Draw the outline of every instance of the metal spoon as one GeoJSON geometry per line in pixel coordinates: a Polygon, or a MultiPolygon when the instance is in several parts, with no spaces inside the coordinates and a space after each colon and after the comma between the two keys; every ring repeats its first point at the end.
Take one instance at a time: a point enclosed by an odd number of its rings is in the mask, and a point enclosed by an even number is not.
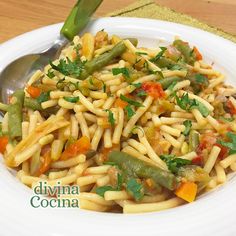
{"type": "Polygon", "coordinates": [[[60,32],[60,37],[55,41],[51,47],[42,52],[35,54],[26,55],[17,59],[4,68],[0,75],[0,100],[5,103],[7,103],[9,96],[16,90],[24,87],[26,83],[34,72],[39,69],[43,69],[49,62],[49,60],[53,60],[58,57],[62,49],[68,42],[72,40],[74,36],[78,34],[87,24],[89,21],[91,16],[102,2],[102,0],[78,0],[66,20],[60,32]]]}

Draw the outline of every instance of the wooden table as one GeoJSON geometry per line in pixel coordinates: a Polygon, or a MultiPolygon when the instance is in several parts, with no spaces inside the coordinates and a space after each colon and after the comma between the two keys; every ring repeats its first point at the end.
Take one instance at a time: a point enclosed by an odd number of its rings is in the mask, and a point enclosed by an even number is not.
{"type": "MultiPolygon", "coordinates": [[[[0,0],[0,43],[25,32],[44,26],[55,23],[61,22],[65,19],[76,0],[40,0],[42,1],[34,0],[0,0]]],[[[236,35],[236,0],[156,0],[157,3],[171,8],[180,12],[185,13],[222,29],[236,35]]],[[[103,16],[119,8],[123,8],[136,0],[104,0],[104,1],[97,11],[96,16],[103,16]]]]}

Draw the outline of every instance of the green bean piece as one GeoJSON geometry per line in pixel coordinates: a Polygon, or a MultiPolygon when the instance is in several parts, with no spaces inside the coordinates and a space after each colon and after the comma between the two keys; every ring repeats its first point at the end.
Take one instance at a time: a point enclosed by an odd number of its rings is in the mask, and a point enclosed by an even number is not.
{"type": "Polygon", "coordinates": [[[1,111],[5,111],[5,113],[8,109],[8,105],[0,102],[0,109],[1,111]]]}
{"type": "MultiPolygon", "coordinates": [[[[84,80],[85,79],[92,73],[101,69],[105,66],[109,64],[112,60],[124,53],[126,49],[126,47],[123,41],[121,41],[112,48],[111,51],[110,51],[99,56],[89,61],[85,64],[85,70],[83,70],[80,76],[80,79],[84,80]]],[[[137,40],[135,39],[128,39],[135,45],[137,42],[137,40]]]]}
{"type": "Polygon", "coordinates": [[[17,90],[12,95],[10,104],[8,108],[8,118],[9,116],[8,124],[9,135],[12,139],[23,136],[22,135],[22,126],[23,114],[22,110],[24,102],[24,98],[25,94],[23,90],[17,90]]]}
{"type": "Polygon", "coordinates": [[[43,110],[40,103],[35,99],[31,98],[25,98],[24,103],[24,107],[31,109],[35,111],[36,110],[41,111],[43,110]]]}
{"type": "Polygon", "coordinates": [[[185,60],[185,62],[192,65],[196,60],[195,56],[192,49],[190,48],[189,44],[181,40],[175,40],[173,43],[173,44],[176,48],[183,56],[185,60]]]}
{"type": "Polygon", "coordinates": [[[178,82],[182,80],[180,77],[170,77],[162,79],[161,79],[158,81],[162,86],[163,89],[167,89],[173,82],[178,82]]]}
{"type": "Polygon", "coordinates": [[[160,58],[154,63],[158,65],[158,67],[163,68],[167,68],[169,69],[176,65],[176,63],[170,59],[163,57],[160,58]]]}
{"type": "Polygon", "coordinates": [[[37,99],[29,98],[25,98],[24,105],[24,107],[31,109],[35,111],[40,111],[42,115],[46,118],[48,118],[50,115],[55,114],[57,113],[60,108],[59,106],[55,106],[47,108],[48,109],[43,109],[41,106],[41,105],[37,99]]]}
{"type": "Polygon", "coordinates": [[[105,53],[94,59],[90,61],[85,64],[85,68],[88,73],[91,74],[95,71],[99,70],[103,67],[110,63],[111,60],[121,55],[126,49],[125,43],[121,42],[116,45],[115,45],[111,51],[107,53],[105,53]]]}
{"type": "Polygon", "coordinates": [[[193,90],[194,94],[196,94],[200,92],[206,88],[208,87],[209,83],[208,78],[206,76],[199,74],[191,74],[189,72],[186,78],[187,79],[191,82],[191,86],[193,90]]]}
{"type": "Polygon", "coordinates": [[[2,122],[0,122],[0,137],[4,136],[3,135],[2,128],[2,122]]]}
{"type": "Polygon", "coordinates": [[[198,132],[194,130],[191,130],[189,136],[189,146],[190,150],[195,151],[198,146],[200,141],[199,140],[199,136],[200,136],[198,132]]]}
{"type": "Polygon", "coordinates": [[[61,34],[62,34],[71,41],[73,40],[74,36],[75,36],[86,26],[90,19],[90,17],[100,4],[101,4],[102,0],[78,0],[74,7],[72,9],[63,26],[61,30],[61,34]]]}
{"type": "Polygon", "coordinates": [[[159,184],[164,187],[170,190],[172,190],[176,189],[177,185],[177,180],[175,176],[170,172],[163,170],[162,169],[155,166],[153,166],[145,162],[127,154],[123,152],[115,151],[114,151],[110,153],[108,157],[108,161],[116,163],[123,172],[125,176],[136,178],[138,177],[141,178],[150,178],[157,184],[159,184]]]}

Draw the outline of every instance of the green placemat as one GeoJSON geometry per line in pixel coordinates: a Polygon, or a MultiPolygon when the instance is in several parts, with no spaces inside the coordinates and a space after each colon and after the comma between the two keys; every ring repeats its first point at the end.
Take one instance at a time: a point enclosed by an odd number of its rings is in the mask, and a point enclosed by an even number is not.
{"type": "Polygon", "coordinates": [[[108,16],[119,16],[134,17],[147,18],[163,20],[172,22],[179,23],[195,27],[218,35],[232,41],[236,43],[236,36],[230,34],[225,32],[222,30],[215,27],[211,26],[192,17],[185,14],[182,14],[174,11],[166,7],[161,6],[149,0],[140,0],[136,2],[123,9],[115,11],[115,12],[109,14],[108,16]]]}

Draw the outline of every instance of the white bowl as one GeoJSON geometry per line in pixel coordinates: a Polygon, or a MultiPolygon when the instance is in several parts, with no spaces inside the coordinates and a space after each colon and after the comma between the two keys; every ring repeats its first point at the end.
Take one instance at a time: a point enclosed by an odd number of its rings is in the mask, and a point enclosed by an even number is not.
{"type": "MultiPolygon", "coordinates": [[[[193,236],[206,235],[236,235],[236,178],[232,177],[226,184],[209,193],[202,196],[195,202],[165,211],[150,213],[131,215],[127,215],[107,213],[100,213],[74,209],[35,209],[31,207],[29,202],[33,192],[18,181],[4,165],[0,162],[0,235],[36,236],[95,235],[137,235],[163,235],[167,236],[180,235],[189,235],[193,236]]],[[[95,33],[99,30],[104,29],[110,34],[115,34],[125,37],[137,37],[139,40],[139,45],[148,46],[155,46],[159,41],[172,42],[175,36],[179,36],[183,39],[198,47],[208,62],[213,62],[216,68],[226,74],[228,83],[236,86],[235,75],[236,77],[236,44],[217,36],[201,30],[178,24],[155,20],[132,18],[118,18],[101,18],[91,22],[85,31],[89,31],[95,33]]],[[[17,37],[0,45],[0,71],[11,61],[18,57],[28,53],[37,52],[50,46],[58,35],[62,24],[57,24],[35,30],[17,37]]]]}

